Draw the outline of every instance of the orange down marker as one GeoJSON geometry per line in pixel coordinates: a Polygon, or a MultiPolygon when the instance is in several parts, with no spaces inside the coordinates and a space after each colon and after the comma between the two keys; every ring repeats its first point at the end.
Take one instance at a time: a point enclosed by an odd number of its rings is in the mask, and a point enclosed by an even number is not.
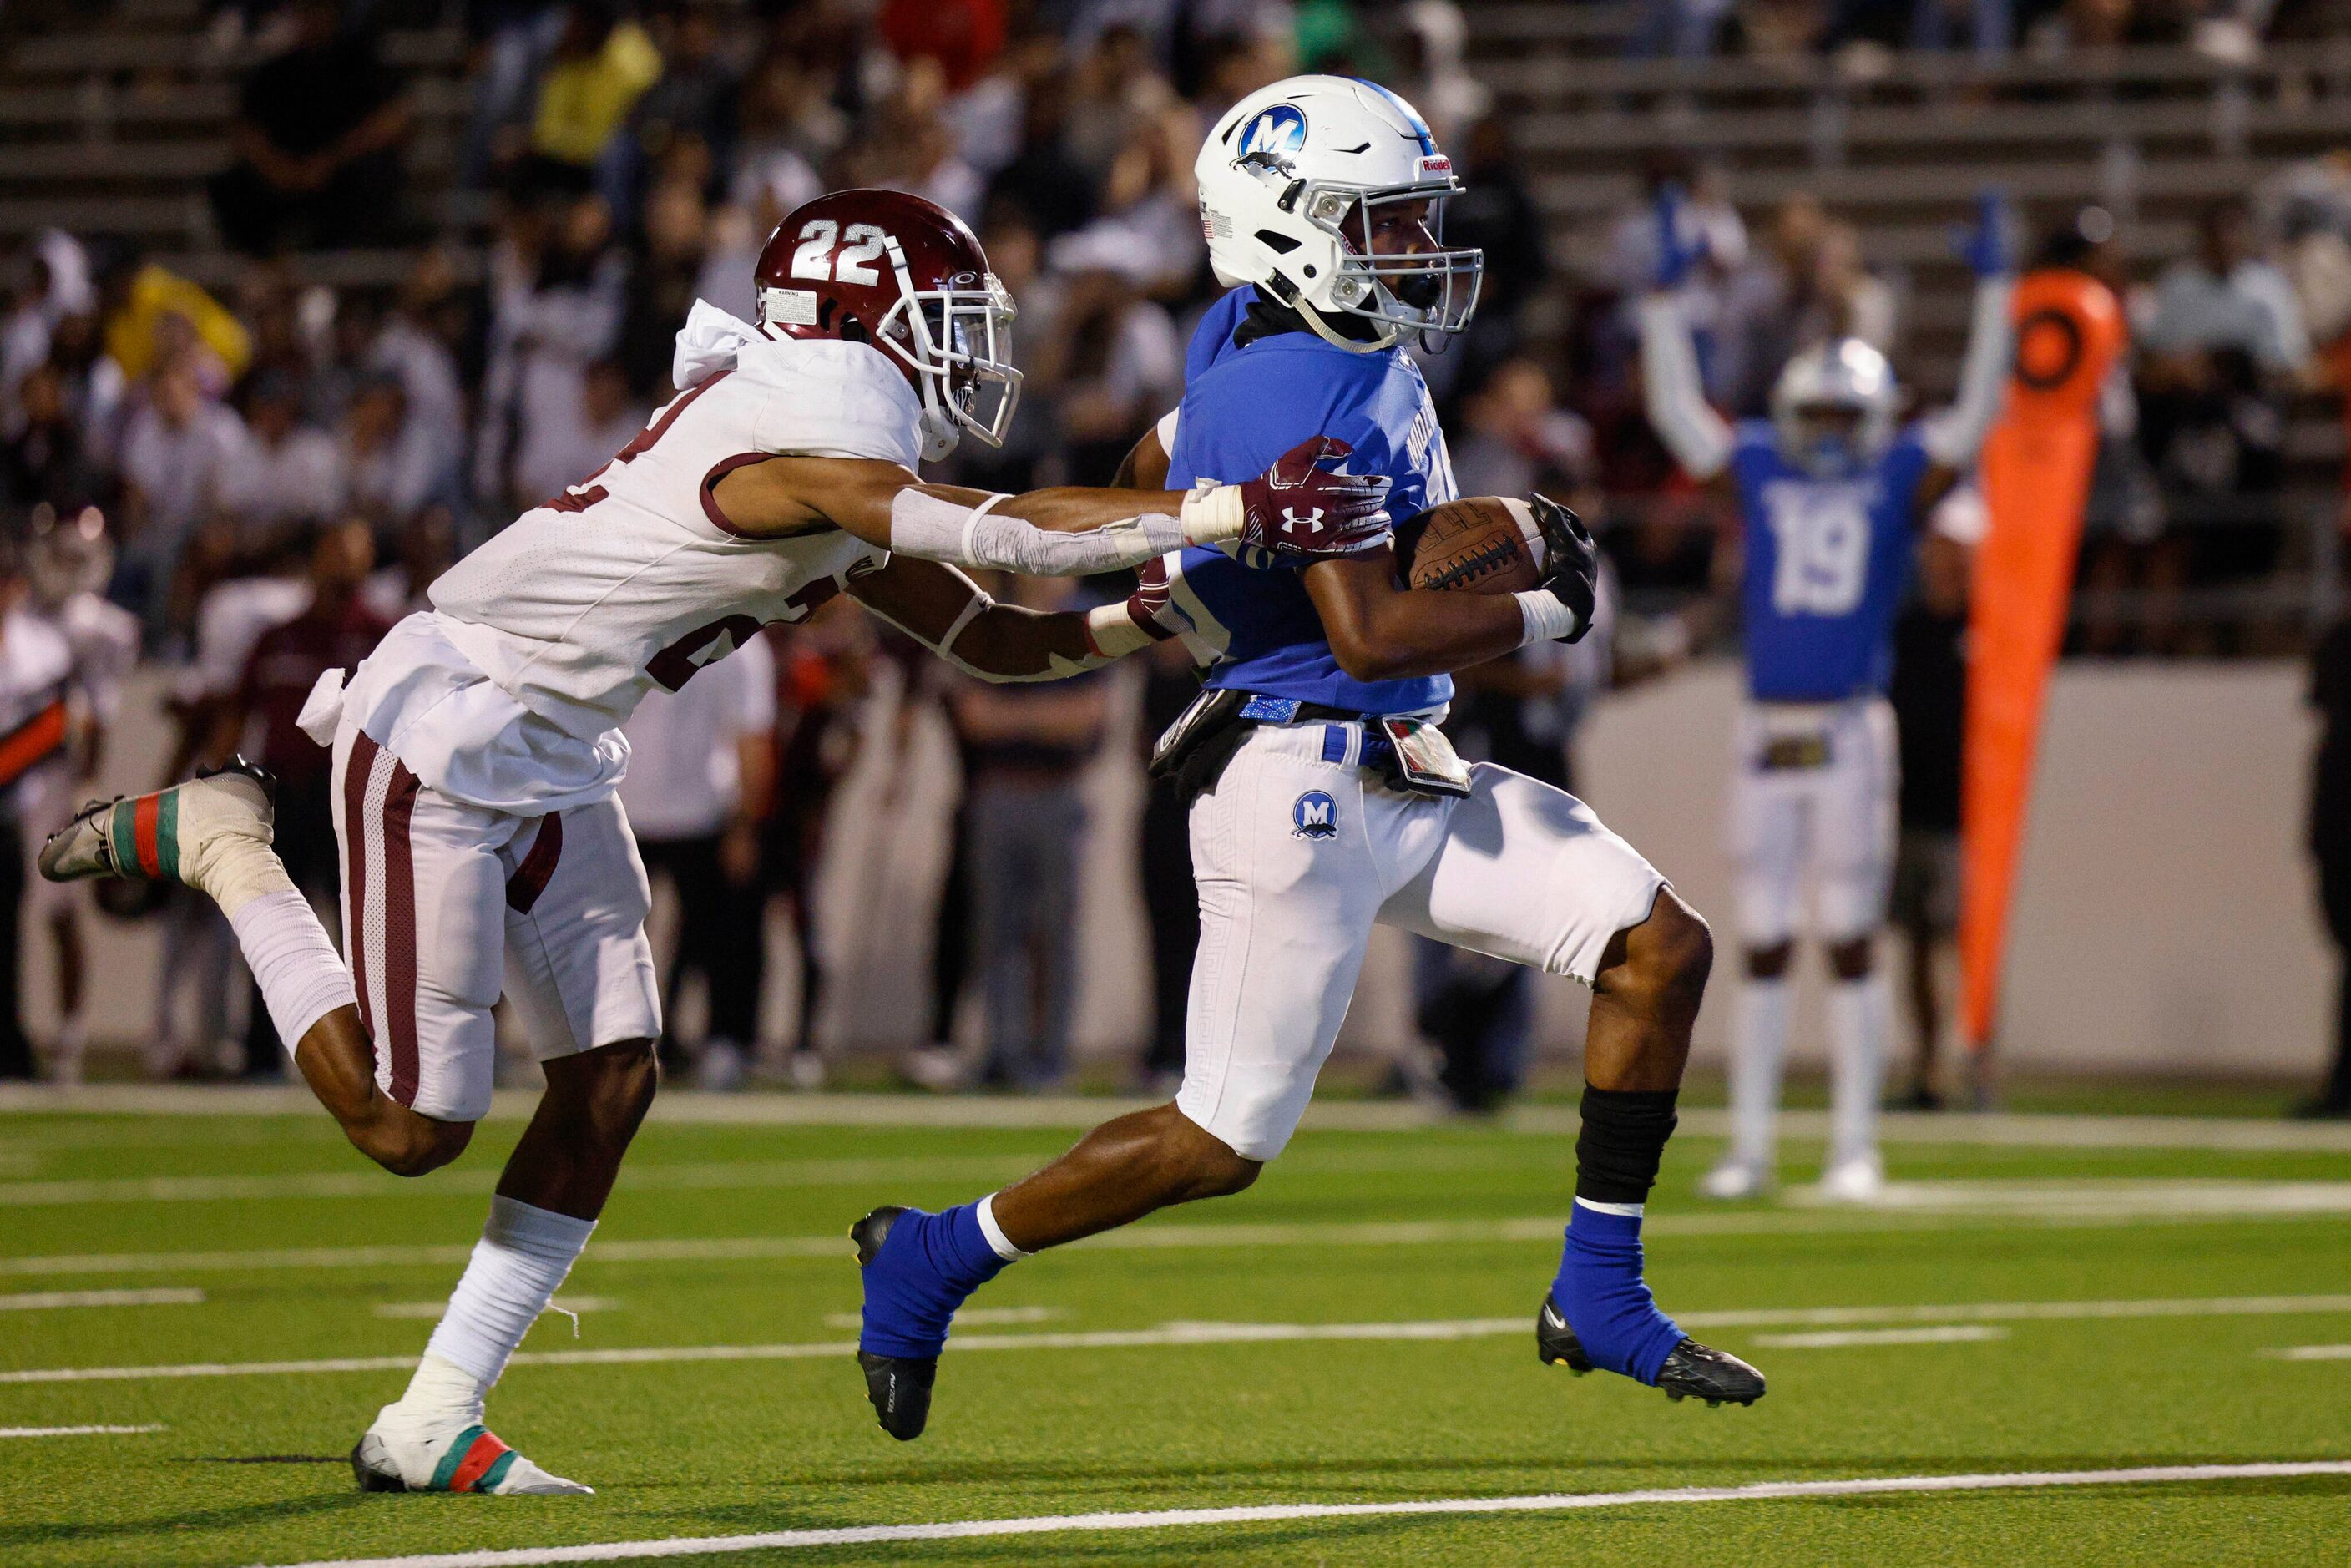
{"type": "Polygon", "coordinates": [[[2106,285],[2071,268],[2047,268],[2023,276],[2014,290],[2015,355],[2001,417],[1986,439],[1980,473],[1991,524],[1975,559],[1970,612],[1962,804],[1961,956],[1963,1035],[1972,1051],[1989,1048],[1996,1015],[2006,923],[2024,825],[2049,673],[2062,644],[2091,473],[2098,444],[2096,404],[2100,388],[2126,336],[2119,304],[2106,285]]]}

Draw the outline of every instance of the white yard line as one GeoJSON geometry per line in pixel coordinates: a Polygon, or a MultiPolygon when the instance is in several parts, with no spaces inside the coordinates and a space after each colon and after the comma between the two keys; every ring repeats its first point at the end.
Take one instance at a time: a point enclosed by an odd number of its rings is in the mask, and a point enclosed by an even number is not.
{"type": "MultiPolygon", "coordinates": [[[[1677,1321],[1688,1329],[1707,1329],[2351,1313],[2351,1294],[2144,1300],[1753,1309],[1678,1313],[1677,1321]]],[[[1113,1349],[1319,1341],[1454,1341],[1531,1333],[1530,1316],[1322,1324],[1176,1322],[1140,1330],[957,1334],[948,1347],[957,1354],[1003,1351],[1113,1349]]],[[[257,1362],[0,1370],[0,1385],[302,1375],[403,1370],[413,1366],[413,1355],[257,1362]]],[[[855,1348],[853,1341],[760,1344],[621,1347],[517,1353],[510,1364],[554,1366],[799,1360],[848,1355],[855,1348]]]]}
{"type": "Polygon", "coordinates": [[[1753,1343],[1760,1347],[1785,1349],[1836,1348],[1997,1341],[2008,1337],[2007,1328],[1990,1324],[1960,1324],[1874,1330],[1836,1330],[1795,1333],[1770,1333],[1754,1335],[1753,1343]]]}
{"type": "Polygon", "coordinates": [[[158,1305],[199,1304],[206,1299],[204,1291],[193,1288],[157,1288],[6,1293],[0,1295],[0,1312],[53,1310],[158,1305]]]}
{"type": "MultiPolygon", "coordinates": [[[[2085,1199],[2077,1204],[2058,1195],[2053,1208],[2041,1213],[2003,1203],[1978,1214],[1961,1209],[1871,1210],[1855,1208],[1753,1209],[1655,1215],[1644,1226],[1647,1238],[1885,1232],[2016,1226],[2095,1228],[2158,1224],[2203,1224],[2246,1218],[2280,1219],[2323,1218],[2337,1213],[2291,1194],[2273,1199],[2249,1191],[2241,1208],[2209,1203],[2183,1207],[2085,1199]]],[[[1480,1220],[1151,1224],[1112,1231],[1075,1245],[1102,1250],[1148,1250],[1214,1248],[1446,1246],[1556,1240],[1564,1221],[1556,1216],[1480,1220]]],[[[0,1277],[204,1271],[250,1273],[318,1269],[440,1267],[466,1260],[471,1246],[459,1244],[413,1245],[0,1256],[0,1277]]],[[[835,1261],[846,1255],[849,1245],[841,1235],[597,1240],[585,1257],[595,1264],[695,1261],[719,1262],[809,1259],[835,1261]]]]}
{"type": "Polygon", "coordinates": [[[138,1435],[162,1431],[168,1428],[162,1425],[95,1425],[84,1426],[0,1427],[0,1439],[91,1436],[138,1435]]]}
{"type": "MultiPolygon", "coordinates": [[[[365,1199],[490,1193],[501,1173],[487,1167],[439,1173],[422,1187],[388,1179],[380,1172],[362,1170],[214,1176],[168,1176],[0,1182],[0,1207],[300,1198],[365,1199]]],[[[984,1181],[1028,1172],[1038,1161],[1027,1155],[977,1155],[902,1159],[862,1158],[664,1164],[650,1163],[630,1168],[629,1182],[632,1190],[701,1190],[845,1186],[934,1180],[984,1181]]]]}
{"type": "Polygon", "coordinates": [[[2321,1344],[2261,1350],[2259,1354],[2264,1356],[2291,1361],[2321,1361],[2351,1360],[2351,1344],[2321,1344]]]}
{"type": "MultiPolygon", "coordinates": [[[[2108,1116],[1996,1113],[1988,1114],[1892,1113],[1882,1118],[1881,1134],[1888,1142],[1987,1145],[2183,1148],[2351,1153],[2351,1124],[2181,1116],[2108,1116]]],[[[653,1122],[700,1124],[1033,1128],[1086,1127],[1157,1102],[1108,1098],[924,1097],[891,1094],[716,1094],[666,1089],[651,1112],[653,1122]]],[[[65,1112],[149,1116],[322,1116],[304,1089],[194,1085],[89,1085],[74,1087],[0,1084],[0,1112],[65,1112]]],[[[1431,1114],[1406,1103],[1333,1101],[1311,1107],[1305,1124],[1311,1130],[1405,1131],[1434,1124],[1431,1114]]],[[[1504,1128],[1538,1136],[1573,1136],[1580,1124],[1573,1107],[1521,1104],[1501,1118],[1504,1128]]],[[[1802,1110],[1783,1115],[1781,1128],[1790,1138],[1816,1139],[1827,1132],[1826,1113],[1802,1110]]],[[[1698,1136],[1720,1136],[1728,1128],[1727,1113],[1717,1110],[1683,1111],[1681,1127],[1698,1136]]],[[[538,1097],[528,1091],[508,1091],[494,1096],[494,1117],[527,1117],[538,1097]]]]}
{"type": "Polygon", "coordinates": [[[1553,1512],[1633,1506],[1802,1500],[1861,1496],[2288,1479],[2351,1475],[2351,1460],[2158,1466],[2117,1469],[1914,1476],[1757,1483],[1735,1487],[1657,1489],[1591,1493],[1432,1500],[1380,1503],[1298,1504],[1081,1514],[914,1524],[794,1530],[751,1534],[645,1540],[564,1547],[486,1550],[387,1558],[322,1560],[292,1568],[534,1568],[542,1565],[670,1558],[808,1548],[1028,1535],[1156,1530],[1328,1519],[1553,1512]]]}
{"type": "MultiPolygon", "coordinates": [[[[427,1301],[375,1303],[371,1309],[372,1316],[392,1319],[438,1319],[448,1311],[448,1300],[444,1297],[427,1301]]],[[[622,1307],[622,1303],[615,1298],[598,1296],[566,1296],[554,1299],[541,1313],[560,1316],[569,1314],[609,1312],[622,1307]]]]}

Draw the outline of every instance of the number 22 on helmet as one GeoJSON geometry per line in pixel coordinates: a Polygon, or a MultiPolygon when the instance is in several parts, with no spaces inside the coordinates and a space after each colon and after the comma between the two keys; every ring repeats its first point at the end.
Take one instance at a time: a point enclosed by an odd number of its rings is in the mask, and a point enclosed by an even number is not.
{"type": "Polygon", "coordinates": [[[979,241],[962,221],[931,202],[902,192],[854,189],[830,193],[804,204],[785,217],[760,254],[755,271],[758,325],[774,335],[869,343],[894,359],[922,398],[922,456],[935,462],[951,453],[966,430],[992,446],[1002,444],[1018,402],[1021,376],[1009,361],[1013,301],[989,267],[979,241]]]}

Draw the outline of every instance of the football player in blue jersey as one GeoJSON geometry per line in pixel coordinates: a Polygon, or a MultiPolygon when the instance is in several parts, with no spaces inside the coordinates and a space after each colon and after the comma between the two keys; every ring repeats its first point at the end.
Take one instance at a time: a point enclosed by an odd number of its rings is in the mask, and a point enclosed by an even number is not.
{"type": "Polygon", "coordinates": [[[1962,250],[1978,276],[1970,340],[1956,402],[1931,419],[1898,423],[1901,396],[1884,354],[1861,340],[1842,336],[1803,350],[1784,367],[1771,396],[1771,418],[1729,425],[1708,405],[1675,290],[1696,258],[1677,192],[1660,197],[1657,287],[1639,308],[1647,413],[1660,437],[1693,477],[1719,480],[1733,492],[1743,520],[1742,603],[1748,701],[1740,717],[1729,827],[1745,962],[1731,1059],[1732,1147],[1701,1187],[1715,1197],[1749,1197],[1771,1186],[1775,1149],[1773,1124],[1788,1025],[1788,973],[1806,878],[1813,887],[1811,930],[1824,945],[1832,975],[1826,1006],[1832,1079],[1832,1136],[1820,1190],[1825,1197],[1868,1202],[1884,1185],[1875,1131],[1891,1004],[1873,953],[1885,915],[1895,834],[1896,754],[1893,716],[1885,695],[1892,670],[1892,626],[1911,571],[1916,529],[1970,466],[1998,408],[2011,354],[2008,225],[2000,198],[1989,193],[1962,250]]]}
{"type": "MultiPolygon", "coordinates": [[[[1112,1120],[1034,1176],[940,1214],[885,1206],[853,1226],[865,1291],[859,1358],[882,1426],[902,1440],[921,1433],[951,1315],[970,1293],[1013,1260],[1131,1222],[1166,1205],[1240,1192],[1290,1141],[1345,1014],[1374,926],[1383,924],[1584,981],[1593,990],[1573,1218],[1536,1325],[1545,1362],[1621,1373],[1678,1397],[1751,1403],[1765,1388],[1753,1367],[1689,1339],[1656,1306],[1642,1276],[1641,1211],[1672,1128],[1682,1066],[1712,955],[1708,929],[1644,859],[1571,795],[1495,766],[1464,766],[1432,724],[1452,695],[1447,672],[1589,627],[1596,559],[1589,535],[1562,509],[1539,497],[1508,503],[1548,565],[1538,589],[1495,596],[1407,591],[1387,546],[1294,570],[1262,551],[1186,549],[1153,565],[1123,610],[1134,643],[1180,635],[1207,669],[1203,695],[1162,737],[1153,768],[1186,794],[1202,928],[1188,998],[1184,1082],[1174,1103],[1112,1120]]],[[[1196,164],[1211,261],[1232,292],[1212,308],[1190,347],[1184,402],[1128,460],[1136,481],[1183,487],[1265,468],[1265,457],[1319,438],[1359,473],[1385,477],[1395,518],[1457,498],[1445,440],[1405,339],[1458,333],[1474,309],[1479,256],[1441,244],[1441,209],[1458,184],[1416,111],[1369,82],[1310,75],[1262,89],[1218,120],[1196,164]]]]}

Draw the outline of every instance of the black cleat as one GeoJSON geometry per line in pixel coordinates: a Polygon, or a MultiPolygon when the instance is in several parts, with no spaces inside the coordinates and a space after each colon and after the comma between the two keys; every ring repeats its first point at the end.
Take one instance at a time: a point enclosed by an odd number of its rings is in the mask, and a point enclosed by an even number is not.
{"type": "MultiPolygon", "coordinates": [[[[937,1367],[937,1357],[904,1359],[859,1350],[857,1359],[865,1379],[868,1396],[883,1429],[899,1441],[912,1441],[925,1429],[937,1367]]],[[[876,1207],[852,1227],[849,1235],[856,1246],[859,1265],[862,1270],[878,1252],[893,1221],[907,1210],[903,1205],[876,1207]]]]}
{"type": "MultiPolygon", "coordinates": [[[[1711,1407],[1729,1402],[1750,1406],[1766,1393],[1766,1381],[1761,1372],[1737,1357],[1684,1337],[1670,1354],[1660,1370],[1656,1385],[1672,1402],[1699,1396],[1711,1407]]],[[[1539,1358],[1546,1364],[1563,1365],[1580,1376],[1595,1370],[1572,1329],[1547,1292],[1538,1315],[1536,1333],[1539,1358]]]]}

